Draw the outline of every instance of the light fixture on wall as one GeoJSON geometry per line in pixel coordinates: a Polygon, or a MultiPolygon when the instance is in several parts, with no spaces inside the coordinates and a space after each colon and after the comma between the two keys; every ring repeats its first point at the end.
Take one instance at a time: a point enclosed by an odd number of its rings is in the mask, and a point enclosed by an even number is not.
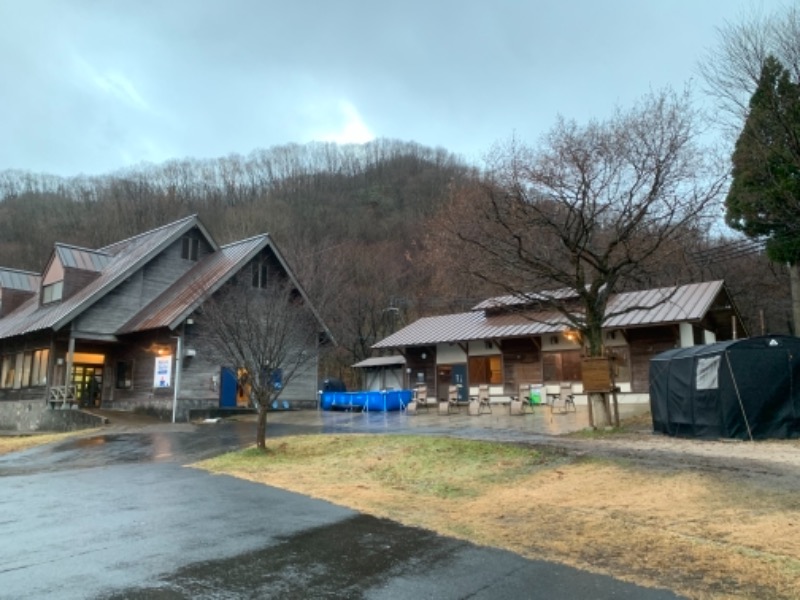
{"type": "Polygon", "coordinates": [[[427,354],[424,352],[422,353],[421,354],[421,359],[424,360],[427,358],[427,354]]]}

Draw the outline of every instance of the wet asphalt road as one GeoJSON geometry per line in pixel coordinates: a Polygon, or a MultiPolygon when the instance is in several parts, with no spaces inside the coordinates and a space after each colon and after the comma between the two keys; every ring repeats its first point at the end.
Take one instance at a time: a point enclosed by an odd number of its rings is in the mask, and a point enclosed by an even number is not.
{"type": "MultiPolygon", "coordinates": [[[[528,560],[507,552],[477,546],[273,488],[183,467],[188,463],[252,443],[253,423],[223,423],[212,426],[162,426],[140,431],[115,431],[0,457],[0,598],[201,599],[269,598],[430,599],[665,599],[678,597],[669,592],[641,588],[609,578],[545,562],[528,560]]],[[[314,424],[270,424],[270,436],[317,432],[331,427],[314,424]]]]}

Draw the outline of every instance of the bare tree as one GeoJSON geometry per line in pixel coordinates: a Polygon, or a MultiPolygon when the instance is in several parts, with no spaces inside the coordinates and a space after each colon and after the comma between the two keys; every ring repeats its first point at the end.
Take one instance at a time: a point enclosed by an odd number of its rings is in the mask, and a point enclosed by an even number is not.
{"type": "MultiPolygon", "coordinates": [[[[725,170],[696,144],[697,120],[687,96],[666,91],[648,95],[630,111],[618,111],[611,119],[582,126],[561,119],[538,148],[527,147],[516,140],[497,148],[490,158],[485,178],[476,186],[454,190],[450,229],[471,255],[471,272],[475,276],[521,298],[532,298],[557,315],[563,325],[579,332],[589,357],[603,356],[602,324],[616,313],[608,309],[611,296],[637,278],[643,278],[677,255],[682,241],[694,236],[717,203],[725,181],[725,170]]],[[[602,399],[605,415],[609,415],[607,399],[602,399]]]]}
{"type": "Polygon", "coordinates": [[[236,284],[228,284],[205,303],[202,318],[203,325],[207,330],[218,358],[241,373],[240,384],[250,392],[250,399],[258,414],[256,440],[258,448],[265,449],[266,428],[268,408],[297,377],[307,372],[315,358],[319,336],[319,323],[296,289],[288,283],[274,284],[265,289],[253,288],[249,281],[236,284]]]}

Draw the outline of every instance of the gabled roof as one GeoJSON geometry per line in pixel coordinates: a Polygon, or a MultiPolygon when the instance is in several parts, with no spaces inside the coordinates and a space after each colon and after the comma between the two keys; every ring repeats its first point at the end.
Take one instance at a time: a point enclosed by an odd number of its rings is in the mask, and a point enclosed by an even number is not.
{"type": "Polygon", "coordinates": [[[165,327],[173,330],[225,283],[229,280],[263,249],[269,247],[299,292],[321,326],[332,339],[332,335],[311,303],[305,291],[267,233],[220,247],[218,252],[212,253],[196,264],[157,298],[143,309],[115,333],[122,334],[165,327]]]}
{"type": "MultiPolygon", "coordinates": [[[[553,311],[510,311],[498,314],[487,311],[501,306],[495,297],[476,306],[485,308],[469,312],[422,318],[375,344],[372,348],[391,348],[516,337],[535,336],[560,332],[570,328],[563,316],[553,311]]],[[[702,320],[724,286],[722,280],[688,285],[617,294],[610,299],[604,328],[625,328],[686,322],[696,322],[702,320]]],[[[515,306],[514,296],[508,296],[506,306],[515,306]]]]}
{"type": "Polygon", "coordinates": [[[5,289],[16,290],[26,292],[36,292],[38,291],[41,278],[38,274],[31,272],[5,268],[0,268],[0,289],[5,289]]]}
{"type": "Polygon", "coordinates": [[[695,322],[703,319],[720,292],[724,291],[724,283],[722,280],[618,294],[611,299],[607,311],[607,318],[604,326],[610,328],[622,328],[655,324],[686,322],[695,322]]]}
{"type": "MultiPolygon", "coordinates": [[[[199,222],[195,214],[169,224],[122,241],[97,251],[92,251],[95,255],[103,254],[108,255],[108,260],[100,272],[99,276],[69,298],[50,305],[40,306],[38,294],[23,304],[16,310],[0,320],[0,339],[46,329],[59,330],[111,291],[170,244],[194,227],[198,227],[206,234],[205,230],[199,222]]],[[[209,235],[209,243],[215,245],[209,235]]],[[[71,257],[77,260],[77,255],[71,257]]]]}
{"type": "Polygon", "coordinates": [[[219,251],[207,256],[181,277],[164,292],[117,331],[119,334],[165,327],[173,329],[201,304],[203,300],[214,292],[237,272],[264,247],[268,244],[269,239],[266,234],[221,247],[219,251]]]}
{"type": "Polygon", "coordinates": [[[538,318],[537,322],[520,313],[489,316],[481,311],[467,312],[422,318],[375,344],[372,348],[394,348],[407,346],[428,345],[449,342],[460,342],[515,337],[535,336],[564,330],[563,317],[555,313],[534,313],[530,315],[538,318]]]}
{"type": "MultiPolygon", "coordinates": [[[[60,302],[41,306],[38,293],[0,321],[0,339],[46,329],[61,329],[131,276],[166,248],[190,230],[197,228],[214,251],[204,257],[162,293],[116,331],[108,331],[109,336],[164,327],[174,329],[203,302],[263,249],[269,247],[283,269],[303,298],[326,334],[333,340],[333,336],[324,323],[294,274],[267,234],[219,247],[196,216],[192,215],[172,223],[105,247],[99,250],[90,250],[57,243],[49,263],[58,260],[62,266],[98,272],[97,277],[72,296],[60,302]]],[[[28,286],[31,291],[39,292],[41,277],[34,274],[0,269],[0,280],[28,286]]]]}

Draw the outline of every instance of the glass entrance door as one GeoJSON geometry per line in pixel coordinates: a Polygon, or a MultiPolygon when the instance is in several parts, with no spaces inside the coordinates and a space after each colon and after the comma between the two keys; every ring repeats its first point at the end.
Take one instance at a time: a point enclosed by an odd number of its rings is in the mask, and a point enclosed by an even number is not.
{"type": "Polygon", "coordinates": [[[87,365],[74,365],[73,368],[71,381],[75,391],[75,395],[81,407],[101,407],[102,399],[101,395],[102,389],[103,371],[102,367],[87,365]]]}

